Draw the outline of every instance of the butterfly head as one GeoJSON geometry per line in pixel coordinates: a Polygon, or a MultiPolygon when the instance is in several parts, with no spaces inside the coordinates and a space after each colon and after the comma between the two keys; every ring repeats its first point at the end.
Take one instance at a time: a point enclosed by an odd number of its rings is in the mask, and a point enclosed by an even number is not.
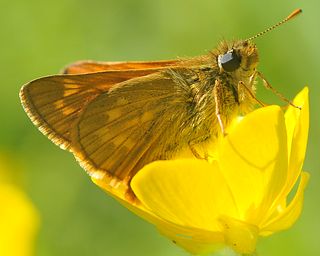
{"type": "Polygon", "coordinates": [[[219,53],[217,55],[217,63],[220,69],[220,72],[228,72],[226,73],[236,72],[247,73],[252,74],[256,68],[258,64],[258,53],[256,45],[250,41],[238,41],[231,44],[223,43],[220,47],[219,53]]]}
{"type": "Polygon", "coordinates": [[[253,73],[258,63],[258,54],[257,49],[255,45],[252,41],[257,38],[262,36],[280,26],[295,17],[299,14],[302,13],[302,9],[297,9],[291,13],[291,14],[281,21],[254,35],[245,40],[235,41],[231,46],[225,42],[222,43],[219,48],[218,53],[214,53],[217,57],[217,63],[220,69],[220,72],[228,72],[241,71],[248,74],[253,73]]]}

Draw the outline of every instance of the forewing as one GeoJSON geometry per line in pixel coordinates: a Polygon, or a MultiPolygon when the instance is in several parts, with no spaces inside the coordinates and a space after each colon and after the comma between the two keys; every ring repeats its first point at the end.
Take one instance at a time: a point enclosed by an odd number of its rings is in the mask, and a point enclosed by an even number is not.
{"type": "Polygon", "coordinates": [[[70,132],[79,116],[86,105],[99,95],[107,91],[114,85],[132,78],[147,75],[155,71],[131,70],[125,71],[110,71],[86,74],[78,75],[59,75],[41,78],[24,85],[20,92],[20,96],[22,104],[26,112],[35,125],[56,144],[64,148],[69,148],[71,141],[70,132]]]}
{"type": "Polygon", "coordinates": [[[64,74],[74,74],[89,73],[113,70],[113,71],[118,70],[122,71],[127,70],[139,70],[143,71],[151,69],[150,73],[153,73],[152,70],[156,70],[158,71],[165,68],[176,66],[180,65],[181,61],[177,60],[168,60],[164,61],[154,61],[146,62],[148,61],[134,62],[103,62],[85,61],[81,61],[73,63],[66,67],[63,71],[64,74]]]}
{"type": "Polygon", "coordinates": [[[144,77],[131,80],[118,85],[118,88],[111,90],[100,95],[90,102],[80,116],[76,126],[72,133],[72,150],[84,168],[95,178],[102,179],[106,176],[127,185],[136,172],[149,162],[159,159],[165,158],[164,152],[167,144],[170,144],[171,139],[175,137],[175,131],[174,127],[177,122],[177,117],[184,111],[185,103],[180,92],[179,85],[173,81],[169,74],[161,72],[144,77]]]}

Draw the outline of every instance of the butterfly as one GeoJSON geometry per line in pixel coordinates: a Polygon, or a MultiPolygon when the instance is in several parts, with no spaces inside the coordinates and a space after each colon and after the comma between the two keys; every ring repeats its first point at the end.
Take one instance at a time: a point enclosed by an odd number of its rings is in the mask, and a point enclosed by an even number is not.
{"type": "Polygon", "coordinates": [[[205,55],[192,58],[147,62],[97,62],[87,61],[77,62],[66,67],[62,74],[39,78],[23,86],[20,92],[20,97],[24,110],[39,130],[58,146],[71,152],[92,178],[105,180],[110,185],[110,192],[120,186],[124,187],[124,196],[129,200],[135,200],[130,188],[130,181],[143,166],[156,160],[171,159],[184,149],[188,147],[196,157],[201,158],[196,146],[205,144],[216,139],[219,134],[225,134],[225,128],[236,115],[249,113],[257,103],[264,104],[255,97],[257,76],[263,79],[267,87],[271,87],[257,69],[259,60],[257,47],[252,40],[285,22],[301,12],[300,8],[277,24],[249,39],[229,42],[223,41],[216,48],[205,55]]]}

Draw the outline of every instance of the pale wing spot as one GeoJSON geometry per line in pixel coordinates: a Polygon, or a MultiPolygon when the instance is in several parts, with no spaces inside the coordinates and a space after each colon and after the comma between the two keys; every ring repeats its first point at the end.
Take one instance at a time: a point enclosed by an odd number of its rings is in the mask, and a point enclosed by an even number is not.
{"type": "Polygon", "coordinates": [[[114,110],[110,110],[106,113],[108,113],[108,117],[109,121],[108,119],[109,122],[115,120],[119,118],[123,115],[120,109],[112,109],[114,110]]]}
{"type": "Polygon", "coordinates": [[[85,84],[85,83],[78,81],[80,80],[76,81],[74,79],[70,78],[64,78],[63,80],[64,88],[67,89],[79,89],[81,86],[83,89],[83,84],[85,84]]]}
{"type": "Polygon", "coordinates": [[[145,123],[154,119],[154,115],[152,111],[146,111],[148,112],[144,112],[140,118],[141,123],[145,123]]]}
{"type": "Polygon", "coordinates": [[[77,89],[64,90],[63,95],[63,97],[66,97],[76,94],[80,92],[80,90],[76,88],[77,89]]]}
{"type": "Polygon", "coordinates": [[[106,140],[111,134],[111,136],[120,131],[124,129],[131,129],[137,126],[139,118],[136,114],[134,109],[131,111],[124,114],[122,109],[120,110],[112,110],[112,119],[110,118],[109,113],[110,111],[101,112],[98,114],[92,114],[84,116],[85,122],[79,122],[79,130],[81,130],[81,140],[83,139],[87,140],[87,137],[91,134],[98,134],[106,140]],[[137,120],[131,123],[131,126],[128,126],[127,120],[133,119],[137,120]]]}
{"type": "Polygon", "coordinates": [[[140,124],[140,122],[139,118],[135,118],[131,120],[127,120],[126,125],[128,127],[134,127],[140,124]]]}
{"type": "Polygon", "coordinates": [[[67,116],[75,112],[78,108],[78,107],[74,106],[76,107],[66,106],[66,103],[64,99],[61,99],[54,102],[54,104],[55,108],[60,109],[61,113],[66,116],[67,116]]]}

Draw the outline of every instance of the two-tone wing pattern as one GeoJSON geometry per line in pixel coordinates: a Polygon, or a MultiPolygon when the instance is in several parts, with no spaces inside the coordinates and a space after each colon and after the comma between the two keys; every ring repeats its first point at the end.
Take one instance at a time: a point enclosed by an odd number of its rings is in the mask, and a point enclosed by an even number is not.
{"type": "Polygon", "coordinates": [[[126,182],[130,180],[136,172],[146,164],[157,159],[165,158],[166,150],[166,145],[172,143],[172,138],[176,137],[174,133],[174,127],[181,117],[177,117],[177,113],[185,112],[185,102],[178,93],[179,89],[177,85],[168,74],[160,73],[156,73],[143,78],[136,78],[118,85],[117,87],[96,97],[82,112],[72,133],[72,150],[83,165],[93,176],[95,172],[104,173],[108,173],[115,177],[126,182]],[[171,132],[170,136],[164,133],[171,132]]]}
{"type": "MultiPolygon", "coordinates": [[[[70,150],[89,173],[96,178],[102,178],[109,177],[110,182],[119,181],[130,189],[128,184],[135,173],[146,164],[157,159],[165,159],[178,145],[169,141],[176,136],[172,132],[183,117],[180,113],[185,113],[185,100],[181,91],[181,86],[173,80],[167,68],[153,67],[146,69],[112,70],[95,72],[98,68],[90,69],[95,73],[56,75],[35,80],[26,85],[21,89],[20,96],[24,108],[30,118],[38,128],[56,144],[65,149],[70,150]]],[[[72,72],[83,72],[78,69],[72,69],[72,72]]],[[[114,64],[113,68],[120,68],[119,64],[114,64]]]]}

